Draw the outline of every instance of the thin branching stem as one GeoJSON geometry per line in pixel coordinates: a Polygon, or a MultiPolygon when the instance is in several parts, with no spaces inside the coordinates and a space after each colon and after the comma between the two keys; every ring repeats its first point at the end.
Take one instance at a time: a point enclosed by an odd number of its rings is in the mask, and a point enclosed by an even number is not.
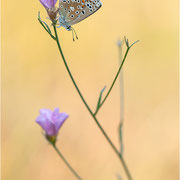
{"type": "Polygon", "coordinates": [[[39,22],[46,31],[52,38],[52,39],[56,40],[56,39],[48,30],[40,19],[39,20],[38,18],[39,22]]]}
{"type": "Polygon", "coordinates": [[[56,39],[52,34],[49,27],[46,23],[47,22],[42,21],[40,17],[40,12],[38,12],[38,20],[39,22],[45,30],[52,38],[52,39],[56,40],[56,39]]]}
{"type": "Polygon", "coordinates": [[[93,118],[99,128],[106,139],[109,143],[112,148],[119,158],[125,171],[127,176],[129,180],[132,180],[132,177],[124,160],[124,159],[116,148],[115,146],[110,139],[101,125],[98,121],[96,117],[92,111],[84,98],[75,81],[72,75],[65,58],[62,50],[60,44],[57,32],[56,27],[57,26],[53,25],[55,36],[57,44],[59,50],[65,66],[70,77],[80,97],[87,109],[93,118]]]}
{"type": "Polygon", "coordinates": [[[78,174],[72,167],[69,163],[65,158],[58,148],[57,147],[56,145],[53,145],[53,147],[57,153],[61,158],[66,165],[73,174],[78,180],[82,180],[82,179],[78,174]]]}
{"type": "MultiPolygon", "coordinates": [[[[123,157],[124,146],[123,141],[123,131],[124,115],[124,77],[123,68],[121,71],[120,82],[119,80],[120,84],[120,117],[119,132],[120,148],[120,152],[123,157]]],[[[122,44],[123,44],[120,40],[118,44],[119,54],[119,64],[123,63],[122,62],[122,44]]]]}
{"type": "Polygon", "coordinates": [[[127,56],[130,49],[130,47],[127,47],[127,49],[122,62],[114,79],[106,95],[102,101],[99,107],[94,114],[94,115],[98,115],[97,114],[102,106],[105,102],[112,90],[116,82],[117,78],[118,78],[122,68],[127,56]]]}

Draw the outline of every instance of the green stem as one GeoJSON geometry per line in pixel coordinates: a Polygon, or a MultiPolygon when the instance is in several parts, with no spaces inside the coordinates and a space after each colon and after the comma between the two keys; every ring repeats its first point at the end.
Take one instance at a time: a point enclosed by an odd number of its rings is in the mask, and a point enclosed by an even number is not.
{"type": "Polygon", "coordinates": [[[57,44],[57,45],[63,60],[64,64],[71,79],[79,95],[87,109],[93,118],[99,128],[103,134],[107,141],[108,141],[112,148],[119,158],[122,164],[127,176],[129,180],[132,180],[132,178],[127,166],[123,158],[114,145],[102,127],[98,121],[96,117],[92,111],[84,98],[77,85],[74,79],[68,66],[63,53],[61,48],[55,25],[53,25],[57,44]]]}
{"type": "Polygon", "coordinates": [[[78,180],[82,180],[82,179],[78,174],[72,167],[64,157],[57,147],[55,146],[57,145],[53,145],[53,146],[55,150],[64,162],[67,166],[69,169],[74,175],[78,180]]]}
{"type": "Polygon", "coordinates": [[[38,20],[39,22],[46,31],[52,38],[52,39],[56,40],[55,37],[51,34],[52,33],[48,31],[48,30],[43,23],[43,20],[42,22],[39,18],[38,20]]]}
{"type": "MultiPolygon", "coordinates": [[[[120,119],[119,132],[120,148],[120,152],[123,157],[124,146],[123,141],[123,132],[124,116],[124,76],[123,69],[121,70],[120,83],[120,119]]],[[[122,62],[122,43],[120,40],[118,45],[119,51],[119,64],[123,63],[122,62]]]]}
{"type": "Polygon", "coordinates": [[[99,107],[94,114],[95,115],[97,115],[98,112],[102,106],[105,102],[114,86],[115,83],[120,73],[125,61],[129,51],[132,46],[138,42],[140,41],[138,40],[136,41],[129,46],[130,45],[127,45],[127,49],[122,62],[121,63],[121,64],[115,77],[113,81],[111,86],[110,87],[108,92],[102,102],[99,107]]]}
{"type": "Polygon", "coordinates": [[[122,62],[114,79],[111,86],[110,86],[109,90],[106,95],[104,99],[102,101],[99,107],[95,113],[94,115],[96,115],[102,106],[105,102],[111,92],[116,81],[120,73],[124,63],[126,59],[128,53],[130,49],[130,47],[127,47],[127,49],[122,62]]]}

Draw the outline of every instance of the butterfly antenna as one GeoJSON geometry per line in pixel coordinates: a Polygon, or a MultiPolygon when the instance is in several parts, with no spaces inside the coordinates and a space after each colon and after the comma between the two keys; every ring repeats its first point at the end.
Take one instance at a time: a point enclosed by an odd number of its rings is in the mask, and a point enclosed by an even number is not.
{"type": "Polygon", "coordinates": [[[77,40],[78,38],[77,34],[75,30],[75,29],[71,27],[71,28],[74,33],[76,37],[77,40]]]}

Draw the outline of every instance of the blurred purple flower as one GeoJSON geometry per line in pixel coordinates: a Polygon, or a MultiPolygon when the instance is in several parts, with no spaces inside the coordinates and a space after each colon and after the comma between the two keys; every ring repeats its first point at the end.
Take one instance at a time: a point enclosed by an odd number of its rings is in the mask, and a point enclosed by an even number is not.
{"type": "Polygon", "coordinates": [[[47,9],[49,9],[54,8],[57,1],[58,0],[40,0],[41,4],[47,9]]]}
{"type": "Polygon", "coordinates": [[[65,121],[69,116],[68,114],[64,113],[59,113],[59,108],[54,108],[56,109],[52,112],[51,110],[47,109],[42,109],[40,110],[40,114],[37,118],[36,121],[44,130],[46,134],[46,136],[54,136],[56,137],[60,128],[65,121]]]}

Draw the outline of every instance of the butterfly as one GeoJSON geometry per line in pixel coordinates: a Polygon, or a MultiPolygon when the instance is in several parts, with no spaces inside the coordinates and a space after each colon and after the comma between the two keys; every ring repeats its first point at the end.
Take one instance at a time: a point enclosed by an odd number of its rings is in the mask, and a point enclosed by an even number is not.
{"type": "MultiPolygon", "coordinates": [[[[63,26],[66,30],[71,31],[73,32],[74,30],[71,26],[78,23],[91,15],[97,11],[102,5],[103,4],[99,1],[101,0],[60,0],[59,3],[59,19],[58,17],[59,23],[59,27],[63,26]]],[[[77,37],[76,33],[75,33],[76,37],[77,37]]],[[[74,41],[74,38],[73,39],[74,41]]]]}

